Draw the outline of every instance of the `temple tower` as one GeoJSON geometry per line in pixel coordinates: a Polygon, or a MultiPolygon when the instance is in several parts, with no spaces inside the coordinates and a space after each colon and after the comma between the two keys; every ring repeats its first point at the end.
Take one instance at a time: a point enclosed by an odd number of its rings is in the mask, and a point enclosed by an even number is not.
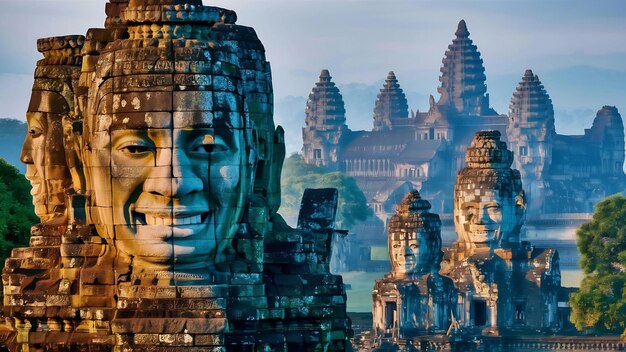
{"type": "Polygon", "coordinates": [[[601,171],[603,177],[613,177],[624,176],[623,168],[625,155],[624,148],[624,127],[622,118],[615,106],[603,106],[597,113],[591,128],[585,131],[588,137],[592,143],[600,143],[600,149],[601,171]]]}
{"type": "Polygon", "coordinates": [[[453,311],[457,294],[450,279],[440,275],[439,271],[443,253],[441,249],[441,221],[438,214],[430,213],[431,204],[420,196],[417,190],[407,193],[396,207],[396,214],[390,218],[388,234],[388,247],[392,270],[381,279],[375,281],[373,293],[373,323],[375,331],[379,334],[390,331],[394,337],[409,337],[426,332],[437,333],[445,331],[450,323],[450,315],[453,311]]]}
{"type": "Polygon", "coordinates": [[[305,112],[306,116],[305,121],[306,125],[303,129],[303,157],[306,163],[327,167],[334,170],[338,169],[338,152],[342,138],[348,130],[346,123],[344,101],[328,70],[322,70],[318,81],[313,88],[308,100],[305,112]]]}
{"type": "Polygon", "coordinates": [[[400,87],[394,72],[390,71],[378,96],[375,104],[373,120],[374,119],[373,131],[382,131],[392,129],[393,119],[402,118],[408,118],[408,105],[406,97],[403,91],[400,87]]]}
{"type": "Polygon", "coordinates": [[[540,213],[542,208],[545,183],[552,161],[552,145],[556,134],[552,101],[537,76],[530,69],[525,71],[521,81],[513,94],[511,102],[507,130],[510,150],[514,152],[514,159],[513,168],[519,170],[521,175],[523,184],[529,200],[529,211],[533,213],[540,213]]]}
{"type": "Polygon", "coordinates": [[[459,244],[467,249],[494,248],[511,245],[520,241],[520,230],[524,220],[525,204],[525,197],[519,172],[511,168],[513,157],[513,153],[507,149],[506,143],[500,140],[500,131],[481,131],[476,133],[474,138],[467,150],[466,157],[467,166],[458,173],[454,190],[454,222],[459,244]]]}
{"type": "Polygon", "coordinates": [[[465,21],[461,20],[455,33],[456,37],[448,47],[442,62],[440,81],[442,85],[437,89],[441,96],[438,105],[448,105],[459,114],[479,116],[489,114],[496,114],[489,107],[489,101],[486,84],[485,68],[480,53],[469,37],[469,33],[465,21]]]}

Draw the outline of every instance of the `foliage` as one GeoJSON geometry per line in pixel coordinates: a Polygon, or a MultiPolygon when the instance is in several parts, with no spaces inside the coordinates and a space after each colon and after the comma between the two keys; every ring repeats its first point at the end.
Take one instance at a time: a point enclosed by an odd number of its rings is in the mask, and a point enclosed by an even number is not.
{"type": "Polygon", "coordinates": [[[5,159],[10,164],[15,166],[20,172],[25,173],[25,165],[19,160],[22,144],[26,136],[27,130],[28,130],[27,125],[24,121],[19,121],[14,119],[0,118],[0,157],[5,159]]]}
{"type": "Polygon", "coordinates": [[[306,188],[337,188],[339,192],[337,223],[337,229],[349,229],[358,222],[363,221],[374,212],[366,205],[366,199],[362,191],[357,186],[355,179],[340,172],[332,172],[325,168],[305,163],[299,154],[293,154],[285,160],[281,181],[281,189],[282,195],[280,213],[289,222],[294,224],[298,216],[302,196],[306,188]]]}
{"type": "Polygon", "coordinates": [[[580,227],[577,232],[578,247],[581,254],[581,266],[585,274],[581,286],[580,291],[571,295],[570,302],[572,309],[571,319],[578,329],[593,328],[601,331],[620,332],[626,337],[626,197],[619,194],[610,197],[599,203],[591,221],[580,227]]]}
{"type": "Polygon", "coordinates": [[[40,221],[35,214],[30,193],[31,185],[17,169],[0,158],[0,260],[4,263],[5,258],[9,255],[12,248],[22,246],[27,246],[29,242],[30,227],[40,221]]]}

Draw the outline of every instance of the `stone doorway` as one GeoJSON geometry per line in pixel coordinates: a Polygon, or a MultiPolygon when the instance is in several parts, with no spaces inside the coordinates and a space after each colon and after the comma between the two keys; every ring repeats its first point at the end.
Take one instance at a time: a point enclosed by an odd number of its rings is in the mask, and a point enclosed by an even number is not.
{"type": "Polygon", "coordinates": [[[386,302],[385,307],[385,329],[393,329],[396,320],[395,318],[396,316],[397,306],[396,302],[386,302]]]}
{"type": "Polygon", "coordinates": [[[478,300],[474,300],[476,301],[473,301],[473,309],[474,315],[473,313],[474,326],[485,326],[487,323],[487,305],[485,301],[478,300]]]}

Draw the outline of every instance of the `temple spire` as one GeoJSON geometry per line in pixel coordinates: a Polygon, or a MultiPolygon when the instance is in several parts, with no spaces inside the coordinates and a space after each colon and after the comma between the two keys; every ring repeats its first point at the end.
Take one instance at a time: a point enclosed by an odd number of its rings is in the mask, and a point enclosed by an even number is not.
{"type": "Polygon", "coordinates": [[[461,19],[459,23],[456,31],[455,34],[458,37],[469,37],[470,32],[469,34],[465,20],[461,19]]]}
{"type": "Polygon", "coordinates": [[[437,89],[441,96],[438,106],[448,105],[461,115],[472,115],[477,116],[495,114],[489,107],[487,92],[485,71],[480,53],[469,37],[469,33],[465,20],[460,20],[453,40],[444,55],[440,78],[441,86],[437,89]]]}
{"type": "Polygon", "coordinates": [[[392,127],[392,120],[399,118],[408,118],[408,105],[406,97],[398,82],[394,72],[390,70],[384,83],[383,87],[377,97],[374,110],[374,123],[373,130],[376,131],[390,130],[392,127]]]}
{"type": "Polygon", "coordinates": [[[344,101],[328,70],[325,69],[320,72],[319,80],[314,86],[307,102],[305,113],[306,115],[305,122],[306,126],[303,129],[303,157],[306,162],[323,166],[333,169],[337,169],[338,153],[341,139],[347,130],[344,101]]]}
{"type": "Polygon", "coordinates": [[[524,183],[531,197],[538,196],[539,191],[532,189],[536,180],[543,179],[545,171],[549,170],[552,160],[552,142],[556,134],[553,105],[551,99],[537,76],[528,68],[524,74],[521,81],[513,94],[511,101],[507,131],[509,146],[515,155],[514,168],[520,171],[524,183]]]}

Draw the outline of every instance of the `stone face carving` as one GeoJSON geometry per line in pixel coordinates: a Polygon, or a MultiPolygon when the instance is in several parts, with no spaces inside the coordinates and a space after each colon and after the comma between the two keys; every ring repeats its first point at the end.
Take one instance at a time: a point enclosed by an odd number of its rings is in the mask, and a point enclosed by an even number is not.
{"type": "Polygon", "coordinates": [[[502,330],[515,329],[538,329],[555,330],[559,328],[556,299],[560,286],[559,254],[553,249],[539,249],[520,239],[520,229],[523,224],[526,204],[519,171],[511,169],[513,154],[500,139],[499,131],[482,131],[476,133],[466,155],[467,167],[459,172],[455,186],[454,211],[454,221],[458,239],[452,246],[446,250],[440,273],[453,281],[458,294],[456,311],[460,326],[487,335],[499,334],[502,330]]]}
{"type": "Polygon", "coordinates": [[[393,274],[400,277],[424,274],[438,271],[437,267],[441,256],[441,239],[440,235],[441,223],[438,216],[429,212],[431,207],[429,202],[421,198],[417,190],[406,194],[401,203],[396,206],[396,214],[390,219],[388,244],[393,274]]]}
{"type": "Polygon", "coordinates": [[[90,211],[99,233],[114,241],[119,250],[133,260],[133,269],[155,269],[177,272],[215,272],[215,263],[230,260],[233,253],[231,242],[240,223],[252,185],[252,129],[244,106],[241,80],[223,71],[234,66],[224,61],[210,62],[205,56],[219,58],[220,53],[205,49],[205,45],[181,39],[167,42],[164,50],[136,43],[114,42],[101,56],[95,80],[100,87],[93,87],[90,109],[92,113],[85,122],[88,149],[85,160],[90,189],[94,189],[90,211]],[[139,66],[132,74],[143,74],[139,77],[124,75],[124,67],[137,65],[134,59],[143,55],[160,57],[161,70],[179,72],[172,75],[150,74],[139,66]],[[110,67],[103,64],[112,56],[118,57],[110,67]],[[119,88],[115,89],[117,73],[121,74],[119,88]],[[213,92],[202,87],[211,84],[213,92]]]}
{"type": "Polygon", "coordinates": [[[0,330],[11,350],[44,350],[87,349],[95,351],[163,350],[180,351],[192,348],[218,350],[347,350],[350,330],[342,278],[328,273],[337,200],[336,190],[306,191],[299,229],[290,229],[276,212],[280,204],[280,175],[284,153],[283,129],[274,127],[270,68],[254,29],[235,25],[236,13],[190,0],[112,0],[107,6],[106,29],[90,29],[85,37],[65,37],[39,41],[45,57],[38,65],[28,118],[30,133],[24,145],[23,160],[29,164],[29,177],[42,223],[33,227],[31,247],[14,249],[3,270],[5,324],[0,330]]]}
{"type": "Polygon", "coordinates": [[[413,191],[406,194],[396,208],[397,213],[390,219],[388,242],[392,271],[383,278],[375,282],[373,293],[373,313],[374,329],[377,334],[390,334],[396,337],[407,338],[422,333],[440,333],[448,328],[453,311],[456,292],[451,280],[438,274],[442,257],[440,228],[441,222],[438,215],[428,212],[432,205],[421,197],[418,191],[413,191]]]}
{"type": "Polygon", "coordinates": [[[513,158],[513,153],[506,148],[506,144],[500,141],[500,131],[482,131],[477,133],[466,153],[466,161],[468,166],[459,172],[455,186],[454,203],[454,224],[460,242],[470,247],[476,247],[487,246],[493,248],[511,242],[518,242],[520,238],[520,230],[523,223],[526,205],[519,172],[510,168],[513,158]]]}
{"type": "Polygon", "coordinates": [[[451,342],[450,336],[431,336],[453,331],[465,342],[481,335],[524,335],[541,331],[552,333],[560,328],[557,299],[561,283],[558,254],[555,250],[536,248],[527,242],[519,240],[519,232],[524,219],[525,204],[519,172],[511,169],[513,154],[500,139],[498,131],[481,131],[476,133],[466,153],[467,167],[459,172],[455,186],[454,217],[458,240],[441,255],[439,229],[440,223],[438,215],[427,213],[431,206],[415,191],[407,194],[397,208],[389,223],[389,248],[393,271],[376,281],[373,292],[373,321],[374,333],[370,338],[364,337],[362,347],[373,348],[409,347],[409,342],[423,338],[429,341],[451,342]]]}
{"type": "Polygon", "coordinates": [[[32,195],[36,213],[44,223],[60,216],[65,212],[65,190],[71,183],[69,171],[65,156],[63,120],[74,114],[74,93],[80,72],[81,57],[80,53],[84,40],[84,36],[65,36],[39,39],[37,45],[38,49],[45,57],[38,62],[30,101],[26,116],[29,130],[23,145],[21,159],[27,166],[26,176],[33,186],[32,195]]]}

